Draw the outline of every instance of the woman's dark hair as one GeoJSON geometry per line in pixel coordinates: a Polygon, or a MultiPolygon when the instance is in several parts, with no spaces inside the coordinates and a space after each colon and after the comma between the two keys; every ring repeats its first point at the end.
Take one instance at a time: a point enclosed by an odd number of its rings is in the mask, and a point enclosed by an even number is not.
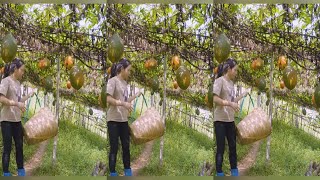
{"type": "Polygon", "coordinates": [[[2,78],[5,78],[12,74],[15,70],[16,69],[18,69],[24,65],[24,64],[23,60],[19,58],[15,58],[11,63],[7,63],[5,66],[4,73],[4,77],[2,78]]]}
{"type": "Polygon", "coordinates": [[[233,58],[228,58],[226,62],[222,63],[218,66],[218,73],[217,78],[221,77],[222,76],[227,73],[227,72],[229,69],[233,69],[237,64],[236,60],[232,59],[233,58]]]}
{"type": "Polygon", "coordinates": [[[110,79],[111,78],[117,75],[121,72],[121,69],[125,69],[130,65],[131,65],[130,61],[128,59],[124,58],[122,58],[118,63],[114,63],[112,66],[111,71],[111,75],[110,79]]]}

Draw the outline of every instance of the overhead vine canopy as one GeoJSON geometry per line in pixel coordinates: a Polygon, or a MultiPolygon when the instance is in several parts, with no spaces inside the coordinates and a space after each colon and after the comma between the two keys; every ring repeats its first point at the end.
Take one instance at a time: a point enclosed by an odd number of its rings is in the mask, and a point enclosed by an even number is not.
{"type": "MultiPolygon", "coordinates": [[[[204,96],[207,91],[207,86],[211,79],[213,70],[218,64],[214,57],[214,49],[217,37],[222,31],[231,40],[231,56],[237,59],[240,65],[239,80],[249,85],[254,85],[254,77],[268,77],[269,73],[271,58],[276,62],[279,55],[287,55],[291,65],[299,71],[299,81],[297,86],[293,91],[282,90],[275,84],[275,96],[311,107],[311,95],[313,87],[317,81],[320,55],[319,43],[320,33],[320,9],[318,4],[277,4],[252,5],[230,4],[150,4],[146,5],[124,4],[109,4],[93,5],[89,4],[43,5],[26,5],[0,4],[1,16],[0,37],[4,36],[8,31],[12,32],[20,47],[20,55],[30,60],[29,80],[36,80],[38,85],[41,78],[33,78],[43,74],[52,75],[56,72],[54,66],[47,73],[39,72],[36,67],[38,56],[49,56],[54,65],[54,59],[62,59],[67,55],[73,55],[86,71],[87,78],[92,77],[93,81],[87,82],[83,88],[97,96],[103,77],[104,72],[111,64],[107,57],[108,39],[117,32],[123,40],[125,47],[125,54],[133,63],[133,80],[141,84],[148,86],[147,80],[153,77],[160,78],[164,71],[162,64],[164,59],[169,63],[173,55],[178,55],[183,59],[183,63],[191,72],[193,79],[189,88],[183,91],[178,91],[169,86],[167,91],[171,97],[180,99],[198,106],[205,107],[204,96]],[[153,56],[160,65],[154,72],[144,69],[144,61],[153,56]],[[257,71],[250,69],[251,62],[254,57],[261,57],[265,63],[263,70],[257,71]],[[309,76],[307,81],[300,80],[309,76]]],[[[168,69],[169,85],[175,80],[175,73],[169,65],[168,69]]],[[[97,97],[89,100],[80,95],[79,100],[88,103],[98,105],[97,97]]],[[[278,70],[275,73],[275,81],[277,84],[283,73],[278,70]]],[[[65,82],[68,78],[68,72],[64,71],[62,77],[65,82]]]]}
{"type": "MultiPolygon", "coordinates": [[[[145,7],[133,5],[121,5],[117,4],[108,6],[108,36],[118,31],[126,43],[132,48],[128,56],[136,57],[132,52],[136,52],[138,61],[148,57],[167,52],[168,57],[178,53],[192,69],[195,80],[211,81],[205,70],[209,73],[218,65],[213,56],[216,37],[223,31],[230,40],[232,45],[232,51],[231,55],[240,61],[240,80],[250,85],[254,84],[253,77],[269,77],[270,59],[274,57],[276,65],[278,55],[285,55],[291,60],[291,65],[301,72],[300,78],[312,77],[307,84],[311,89],[315,83],[318,66],[318,60],[320,56],[319,41],[319,9],[317,4],[313,5],[239,5],[235,4],[227,5],[216,4],[168,5],[150,5],[145,7]],[[255,72],[250,69],[251,60],[260,55],[267,64],[263,71],[255,72]]],[[[287,91],[280,90],[279,88],[274,91],[276,96],[301,104],[311,106],[310,90],[301,88],[306,85],[299,81],[298,87],[286,95],[287,91]]],[[[196,81],[188,92],[174,93],[198,105],[203,104],[203,97],[197,100],[198,94],[192,90],[199,86],[206,89],[206,82],[196,81]]],[[[149,73],[143,70],[137,76],[141,81],[145,81],[144,75],[149,73]]],[[[282,77],[282,72],[276,74],[275,78],[282,77]]],[[[161,70],[154,74],[163,74],[161,70]]]]}

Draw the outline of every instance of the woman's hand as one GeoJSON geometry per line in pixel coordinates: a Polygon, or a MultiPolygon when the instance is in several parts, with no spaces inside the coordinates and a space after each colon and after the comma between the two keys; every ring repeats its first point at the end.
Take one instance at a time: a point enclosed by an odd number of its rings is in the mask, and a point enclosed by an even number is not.
{"type": "Polygon", "coordinates": [[[245,90],[245,91],[242,96],[242,97],[246,97],[251,91],[251,89],[249,89],[245,90]]]}
{"type": "Polygon", "coordinates": [[[136,95],[136,97],[139,97],[142,93],[143,92],[138,92],[136,95]]]}
{"type": "Polygon", "coordinates": [[[17,102],[16,105],[23,113],[26,109],[25,104],[21,102],[17,102]]]}
{"type": "Polygon", "coordinates": [[[238,104],[234,102],[229,102],[229,106],[233,108],[235,112],[238,112],[239,110],[240,109],[238,104]]]}
{"type": "Polygon", "coordinates": [[[28,97],[30,98],[35,95],[36,91],[34,90],[31,91],[33,92],[29,93],[28,97]]]}
{"type": "Polygon", "coordinates": [[[130,112],[131,112],[133,108],[131,103],[127,102],[122,102],[123,104],[122,105],[130,112]]]}

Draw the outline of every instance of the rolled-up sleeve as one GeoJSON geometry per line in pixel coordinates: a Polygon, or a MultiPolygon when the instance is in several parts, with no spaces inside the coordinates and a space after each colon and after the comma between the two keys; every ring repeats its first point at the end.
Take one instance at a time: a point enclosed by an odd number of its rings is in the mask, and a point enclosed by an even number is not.
{"type": "Polygon", "coordinates": [[[113,78],[109,80],[107,84],[107,93],[108,95],[113,96],[114,95],[115,87],[115,82],[114,78],[113,78]]]}
{"type": "Polygon", "coordinates": [[[5,95],[3,96],[7,96],[8,88],[9,88],[9,84],[7,79],[3,79],[0,84],[0,94],[5,95]]]}
{"type": "Polygon", "coordinates": [[[215,80],[213,87],[213,94],[219,96],[220,98],[222,87],[222,80],[223,79],[219,78],[215,80]]]}

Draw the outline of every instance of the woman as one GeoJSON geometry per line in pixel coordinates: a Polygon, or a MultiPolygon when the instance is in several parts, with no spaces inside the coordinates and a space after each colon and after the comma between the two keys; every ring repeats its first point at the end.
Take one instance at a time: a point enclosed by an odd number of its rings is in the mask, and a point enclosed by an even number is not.
{"type": "Polygon", "coordinates": [[[235,99],[234,82],[237,75],[237,62],[233,59],[229,59],[225,63],[220,65],[218,69],[218,76],[214,83],[213,91],[214,97],[214,102],[216,106],[214,113],[214,123],[217,149],[216,150],[216,166],[217,176],[225,176],[222,170],[223,156],[225,148],[225,139],[226,137],[228,142],[229,148],[229,160],[231,168],[231,176],[238,176],[237,160],[236,147],[236,128],[234,120],[234,115],[236,111],[239,111],[239,107],[237,103],[242,97],[246,96],[248,92],[243,93],[243,94],[236,98],[235,99]]]}
{"type": "Polygon", "coordinates": [[[118,141],[120,136],[123,154],[122,154],[124,169],[125,176],[132,176],[132,171],[130,167],[130,141],[129,132],[128,117],[129,113],[132,109],[131,101],[142,94],[140,92],[133,96],[128,99],[127,81],[130,75],[131,66],[130,62],[126,59],[122,59],[119,63],[113,65],[111,71],[111,76],[108,81],[107,88],[107,102],[109,105],[107,113],[107,121],[110,147],[109,158],[109,162],[110,176],[116,176],[118,175],[115,169],[116,164],[116,160],[118,148],[118,141]]]}
{"type": "Polygon", "coordinates": [[[25,110],[25,106],[24,102],[34,94],[34,93],[21,98],[21,86],[20,82],[24,74],[25,68],[24,63],[20,58],[15,58],[12,63],[5,66],[4,75],[4,79],[2,79],[0,86],[0,102],[3,106],[1,112],[1,117],[0,117],[3,142],[3,153],[2,158],[3,176],[11,176],[9,169],[10,156],[12,143],[12,138],[14,139],[16,152],[16,160],[18,171],[18,176],[25,176],[24,164],[23,155],[23,129],[21,121],[22,114],[25,110]]]}

